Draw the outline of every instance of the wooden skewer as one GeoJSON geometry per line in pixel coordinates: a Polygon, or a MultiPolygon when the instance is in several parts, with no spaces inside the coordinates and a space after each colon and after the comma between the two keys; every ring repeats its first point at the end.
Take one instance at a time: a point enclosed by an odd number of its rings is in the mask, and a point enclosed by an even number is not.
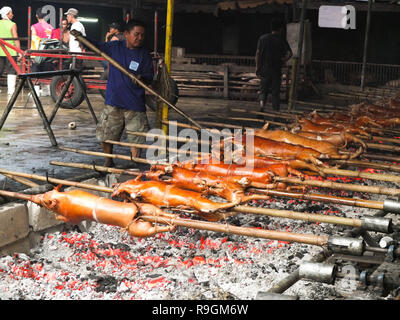
{"type": "Polygon", "coordinates": [[[92,170],[117,174],[124,174],[128,175],[137,176],[141,173],[138,169],[122,169],[106,167],[97,165],[80,163],[63,162],[57,161],[50,161],[50,165],[64,166],[77,168],[88,169],[92,170]]]}
{"type": "Polygon", "coordinates": [[[133,143],[123,142],[110,140],[106,140],[105,142],[110,144],[114,144],[123,146],[134,147],[144,149],[165,150],[175,153],[181,153],[186,154],[190,152],[192,155],[200,156],[204,156],[209,155],[209,153],[199,152],[195,152],[188,150],[183,150],[164,146],[150,145],[133,143]]]}
{"type": "Polygon", "coordinates": [[[16,176],[11,174],[5,174],[3,175],[9,178],[14,180],[15,181],[30,187],[32,188],[40,186],[39,185],[29,180],[19,177],[16,176]]]}
{"type": "Polygon", "coordinates": [[[259,193],[271,196],[279,197],[292,198],[303,200],[308,200],[313,201],[333,203],[341,205],[356,207],[366,208],[380,210],[384,210],[383,201],[376,201],[353,198],[338,197],[329,195],[310,193],[305,193],[286,191],[266,189],[249,188],[248,191],[250,192],[259,193]]]}
{"type": "Polygon", "coordinates": [[[205,141],[201,140],[188,138],[182,137],[178,137],[162,134],[158,134],[142,132],[131,131],[127,130],[126,133],[129,134],[138,136],[142,136],[148,138],[154,138],[179,142],[186,143],[193,143],[204,144],[209,145],[209,141],[205,141]]]}
{"type": "Polygon", "coordinates": [[[102,157],[107,157],[116,159],[120,159],[124,160],[133,161],[138,163],[149,164],[153,165],[154,164],[166,164],[168,163],[154,160],[148,160],[140,158],[121,155],[104,153],[77,149],[59,146],[58,148],[65,151],[68,151],[77,153],[90,155],[102,157]]]}
{"type": "Polygon", "coordinates": [[[325,246],[328,242],[328,236],[320,236],[309,234],[300,234],[288,232],[260,229],[245,227],[232,226],[232,225],[217,223],[196,220],[184,219],[180,218],[172,219],[150,216],[141,216],[141,219],[149,222],[158,223],[169,225],[174,225],[201,230],[206,230],[210,231],[243,236],[259,238],[292,242],[296,242],[319,246],[325,246]]]}
{"type": "Polygon", "coordinates": [[[326,181],[310,180],[308,179],[304,180],[288,177],[281,177],[277,176],[273,178],[275,182],[283,182],[292,184],[297,185],[303,185],[340,190],[356,192],[370,193],[383,195],[398,196],[400,195],[400,189],[388,188],[383,187],[367,186],[345,183],[339,183],[331,181],[326,181]]]}
{"type": "MultiPolygon", "coordinates": [[[[328,218],[324,215],[305,213],[300,213],[293,211],[258,208],[255,211],[253,207],[240,205],[233,208],[234,211],[244,213],[250,213],[267,215],[271,215],[278,217],[311,221],[329,223],[351,226],[361,226],[362,221],[360,219],[346,218],[331,216],[328,218]]],[[[65,180],[53,178],[49,178],[42,176],[17,172],[8,171],[0,168],[0,173],[7,173],[28,178],[44,181],[47,181],[51,183],[66,185],[75,187],[104,192],[111,193],[115,190],[111,188],[65,180]]],[[[25,197],[23,200],[30,200],[25,197]]],[[[8,196],[13,197],[10,193],[8,196]]],[[[374,204],[375,209],[376,204],[374,204]]],[[[383,202],[382,207],[383,209],[383,202]]]]}
{"type": "Polygon", "coordinates": [[[330,163],[342,165],[353,166],[383,170],[391,171],[396,172],[400,172],[400,166],[391,164],[387,164],[372,162],[357,160],[329,160],[330,163]]]}
{"type": "MultiPolygon", "coordinates": [[[[400,144],[400,139],[392,138],[383,137],[377,136],[373,136],[370,138],[374,141],[382,141],[396,144],[400,144]]],[[[356,137],[361,139],[365,139],[364,137],[357,135],[356,136],[356,137]]]]}

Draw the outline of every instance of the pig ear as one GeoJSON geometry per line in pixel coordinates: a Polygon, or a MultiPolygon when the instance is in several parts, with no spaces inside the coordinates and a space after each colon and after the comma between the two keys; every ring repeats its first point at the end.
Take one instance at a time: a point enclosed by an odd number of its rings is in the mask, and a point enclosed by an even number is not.
{"type": "Polygon", "coordinates": [[[61,188],[62,188],[62,184],[57,185],[54,189],[55,190],[60,192],[61,188]]]}
{"type": "Polygon", "coordinates": [[[138,181],[142,181],[142,179],[141,179],[143,175],[143,173],[141,173],[133,180],[138,181]]]}
{"type": "Polygon", "coordinates": [[[42,202],[42,203],[44,207],[50,210],[55,210],[57,207],[59,202],[57,201],[59,200],[53,199],[47,199],[42,202]]]}

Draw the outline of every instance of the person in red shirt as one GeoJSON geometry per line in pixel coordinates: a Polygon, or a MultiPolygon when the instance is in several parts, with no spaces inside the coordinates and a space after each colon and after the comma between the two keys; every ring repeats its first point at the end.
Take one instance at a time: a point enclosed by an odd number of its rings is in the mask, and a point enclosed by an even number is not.
{"type": "MultiPolygon", "coordinates": [[[[68,23],[66,19],[63,19],[62,22],[62,42],[67,46],[68,46],[69,40],[69,36],[68,23]]],[[[58,29],[53,29],[51,35],[51,39],[60,39],[60,28],[56,28],[58,29]]]]}

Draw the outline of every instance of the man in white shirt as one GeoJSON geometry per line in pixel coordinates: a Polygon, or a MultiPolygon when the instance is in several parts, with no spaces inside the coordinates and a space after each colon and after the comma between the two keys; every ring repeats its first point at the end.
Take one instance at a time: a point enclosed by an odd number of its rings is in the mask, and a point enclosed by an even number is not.
{"type": "MultiPolygon", "coordinates": [[[[67,12],[64,14],[67,16],[67,20],[71,25],[70,31],[71,30],[76,30],[82,33],[83,36],[86,36],[85,29],[82,23],[77,19],[78,15],[78,10],[74,8],[69,8],[67,12]]],[[[80,43],[78,42],[74,36],[70,35],[69,44],[69,51],[72,52],[82,52],[82,48],[80,47],[80,43]]]]}

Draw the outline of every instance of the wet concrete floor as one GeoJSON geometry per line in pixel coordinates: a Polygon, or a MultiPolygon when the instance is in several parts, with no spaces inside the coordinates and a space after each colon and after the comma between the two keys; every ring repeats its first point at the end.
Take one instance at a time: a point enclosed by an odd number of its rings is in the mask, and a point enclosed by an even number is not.
{"type": "MultiPolygon", "coordinates": [[[[100,165],[104,163],[104,157],[80,154],[61,150],[57,147],[53,147],[32,98],[28,95],[29,91],[25,89],[19,96],[17,102],[8,116],[0,133],[0,165],[1,169],[45,176],[47,171],[49,177],[71,180],[77,176],[87,174],[89,170],[50,165],[50,161],[76,162],[100,165]]],[[[58,145],[77,149],[101,152],[101,147],[95,136],[96,126],[85,100],[77,109],[59,109],[51,125],[58,145]],[[67,125],[72,121],[76,122],[76,130],[70,130],[67,125]]],[[[257,102],[184,97],[180,97],[176,106],[195,119],[203,118],[209,114],[217,114],[221,116],[229,114],[229,107],[239,107],[253,109],[257,109],[257,102]]],[[[27,186],[0,175],[0,189],[15,191],[26,189],[27,186]]],[[[98,93],[89,93],[89,99],[98,119],[104,106],[104,98],[98,93]]],[[[55,104],[49,95],[39,98],[48,117],[50,116],[55,104]]],[[[5,87],[1,87],[0,98],[0,116],[2,115],[7,104],[8,99],[5,87]]],[[[129,147],[114,145],[114,154],[129,155],[129,147]]],[[[169,119],[185,122],[181,116],[173,111],[169,111],[169,119]]],[[[149,109],[147,113],[150,125],[153,129],[155,120],[155,113],[149,109]]],[[[129,165],[128,160],[114,159],[116,166],[120,167],[129,165]]],[[[126,141],[125,133],[120,141],[126,141]]],[[[224,122],[220,119],[211,119],[215,121],[224,122]]],[[[44,182],[34,181],[40,185],[44,182]]]]}

